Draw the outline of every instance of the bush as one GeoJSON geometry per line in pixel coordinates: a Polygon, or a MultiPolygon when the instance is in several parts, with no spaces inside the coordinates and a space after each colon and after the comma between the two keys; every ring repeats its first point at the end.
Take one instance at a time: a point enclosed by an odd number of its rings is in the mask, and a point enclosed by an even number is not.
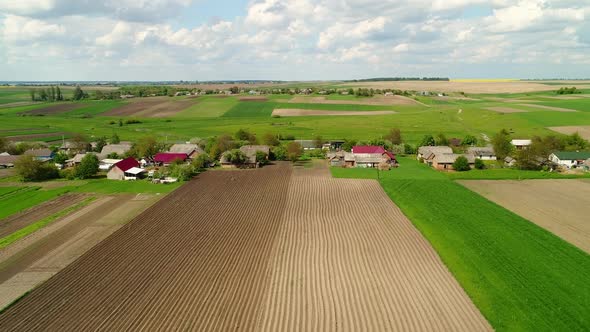
{"type": "Polygon", "coordinates": [[[208,167],[212,160],[208,154],[204,153],[197,155],[197,157],[192,162],[193,168],[194,166],[196,170],[202,170],[208,167]]]}
{"type": "Polygon", "coordinates": [[[186,181],[191,180],[193,176],[197,174],[197,170],[196,169],[193,165],[179,164],[172,164],[169,168],[169,173],[171,177],[174,177],[182,181],[186,181]]]}
{"type": "Polygon", "coordinates": [[[469,171],[471,169],[469,165],[468,159],[464,156],[459,156],[455,161],[453,164],[454,171],[455,170],[461,172],[465,171],[469,171]]]}
{"type": "Polygon", "coordinates": [[[475,162],[474,166],[475,168],[480,170],[485,169],[486,165],[485,164],[481,159],[477,158],[476,160],[475,158],[475,162]]]}
{"type": "Polygon", "coordinates": [[[46,163],[35,159],[35,157],[30,155],[25,154],[20,157],[15,163],[15,169],[17,174],[25,181],[42,181],[57,178],[59,177],[59,172],[55,165],[51,163],[46,163]]]}
{"type": "Polygon", "coordinates": [[[299,159],[303,153],[303,149],[301,145],[297,142],[292,142],[288,143],[286,148],[287,150],[287,159],[293,161],[295,161],[299,159]]]}
{"type": "Polygon", "coordinates": [[[287,160],[287,150],[282,146],[276,146],[278,147],[274,147],[271,151],[270,159],[273,160],[282,161],[287,160]]]}
{"type": "Polygon", "coordinates": [[[89,178],[95,175],[99,170],[99,161],[96,155],[92,154],[88,154],[83,157],[79,165],[75,169],[75,176],[80,179],[84,179],[89,178]]]}

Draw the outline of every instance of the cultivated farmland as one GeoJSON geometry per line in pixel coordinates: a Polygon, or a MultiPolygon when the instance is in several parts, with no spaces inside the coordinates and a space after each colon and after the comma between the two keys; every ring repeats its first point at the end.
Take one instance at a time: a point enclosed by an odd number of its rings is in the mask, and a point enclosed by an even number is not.
{"type": "Polygon", "coordinates": [[[559,127],[550,127],[548,128],[559,133],[564,134],[570,135],[575,133],[579,133],[581,137],[582,137],[587,140],[590,140],[590,126],[563,126],[559,127]]]}
{"type": "Polygon", "coordinates": [[[590,182],[586,180],[540,180],[518,181],[496,181],[482,180],[480,181],[462,181],[461,184],[546,229],[590,254],[590,182]]]}
{"type": "Polygon", "coordinates": [[[428,244],[387,197],[376,182],[329,179],[326,170],[292,170],[289,165],[281,164],[263,170],[207,172],[163,199],[2,314],[0,324],[2,330],[162,330],[358,330],[364,328],[379,330],[490,330],[489,326],[428,244]]]}
{"type": "Polygon", "coordinates": [[[358,115],[364,116],[379,115],[396,114],[392,111],[337,111],[319,110],[297,109],[275,109],[272,113],[273,117],[274,116],[296,117],[301,116],[360,116],[358,115]]]}

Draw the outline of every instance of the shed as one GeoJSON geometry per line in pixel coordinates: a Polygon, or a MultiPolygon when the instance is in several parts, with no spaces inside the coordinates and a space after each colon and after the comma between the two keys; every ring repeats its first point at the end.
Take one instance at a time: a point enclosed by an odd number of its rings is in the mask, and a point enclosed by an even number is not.
{"type": "Polygon", "coordinates": [[[577,152],[562,151],[558,152],[554,152],[549,156],[549,160],[555,163],[555,164],[569,168],[574,168],[583,165],[590,157],[590,152],[577,152]]]}
{"type": "Polygon", "coordinates": [[[497,160],[493,147],[489,146],[491,147],[469,147],[467,151],[468,153],[472,155],[476,158],[483,160],[497,160]]]}
{"type": "Polygon", "coordinates": [[[175,144],[171,146],[168,152],[171,153],[184,153],[189,157],[187,158],[193,159],[204,152],[202,148],[199,145],[195,144],[185,143],[181,143],[179,144],[175,144]]]}
{"type": "Polygon", "coordinates": [[[157,153],[154,157],[154,161],[156,164],[163,165],[169,165],[173,163],[174,162],[179,160],[183,162],[187,160],[189,156],[185,153],[157,153]]]}
{"type": "Polygon", "coordinates": [[[449,154],[436,154],[432,160],[432,165],[435,169],[442,170],[453,170],[453,164],[458,157],[462,156],[466,157],[471,168],[474,168],[475,158],[472,154],[456,154],[453,153],[449,154]]]}
{"type": "Polygon", "coordinates": [[[107,178],[113,180],[125,180],[125,172],[133,168],[139,168],[139,162],[131,157],[123,160],[115,164],[107,174],[107,178]]]}

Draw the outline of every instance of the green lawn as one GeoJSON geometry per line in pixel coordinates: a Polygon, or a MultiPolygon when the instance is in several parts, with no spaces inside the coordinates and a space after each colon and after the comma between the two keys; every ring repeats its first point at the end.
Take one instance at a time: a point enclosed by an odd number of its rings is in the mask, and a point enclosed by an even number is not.
{"type": "Polygon", "coordinates": [[[62,188],[47,190],[42,189],[38,187],[26,187],[25,189],[21,189],[12,193],[5,194],[0,197],[0,219],[4,218],[44,202],[52,199],[69,191],[69,188],[62,188]]]}
{"type": "MultiPolygon", "coordinates": [[[[444,174],[436,172],[410,158],[400,158],[401,168],[386,172],[380,172],[380,182],[386,192],[430,242],[470,297],[496,330],[549,331],[578,331],[587,330],[590,323],[590,256],[556,236],[456,183],[444,174]]],[[[335,177],[374,177],[375,170],[351,170],[331,169],[335,177]]]]}

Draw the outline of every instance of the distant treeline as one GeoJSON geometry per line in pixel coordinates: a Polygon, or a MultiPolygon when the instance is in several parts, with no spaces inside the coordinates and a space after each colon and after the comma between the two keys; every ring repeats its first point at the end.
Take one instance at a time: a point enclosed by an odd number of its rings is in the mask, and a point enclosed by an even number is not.
{"type": "Polygon", "coordinates": [[[387,78],[374,78],[364,79],[348,80],[344,82],[369,82],[390,81],[450,81],[450,79],[449,78],[439,77],[421,77],[423,78],[417,77],[391,77],[387,78]]]}

